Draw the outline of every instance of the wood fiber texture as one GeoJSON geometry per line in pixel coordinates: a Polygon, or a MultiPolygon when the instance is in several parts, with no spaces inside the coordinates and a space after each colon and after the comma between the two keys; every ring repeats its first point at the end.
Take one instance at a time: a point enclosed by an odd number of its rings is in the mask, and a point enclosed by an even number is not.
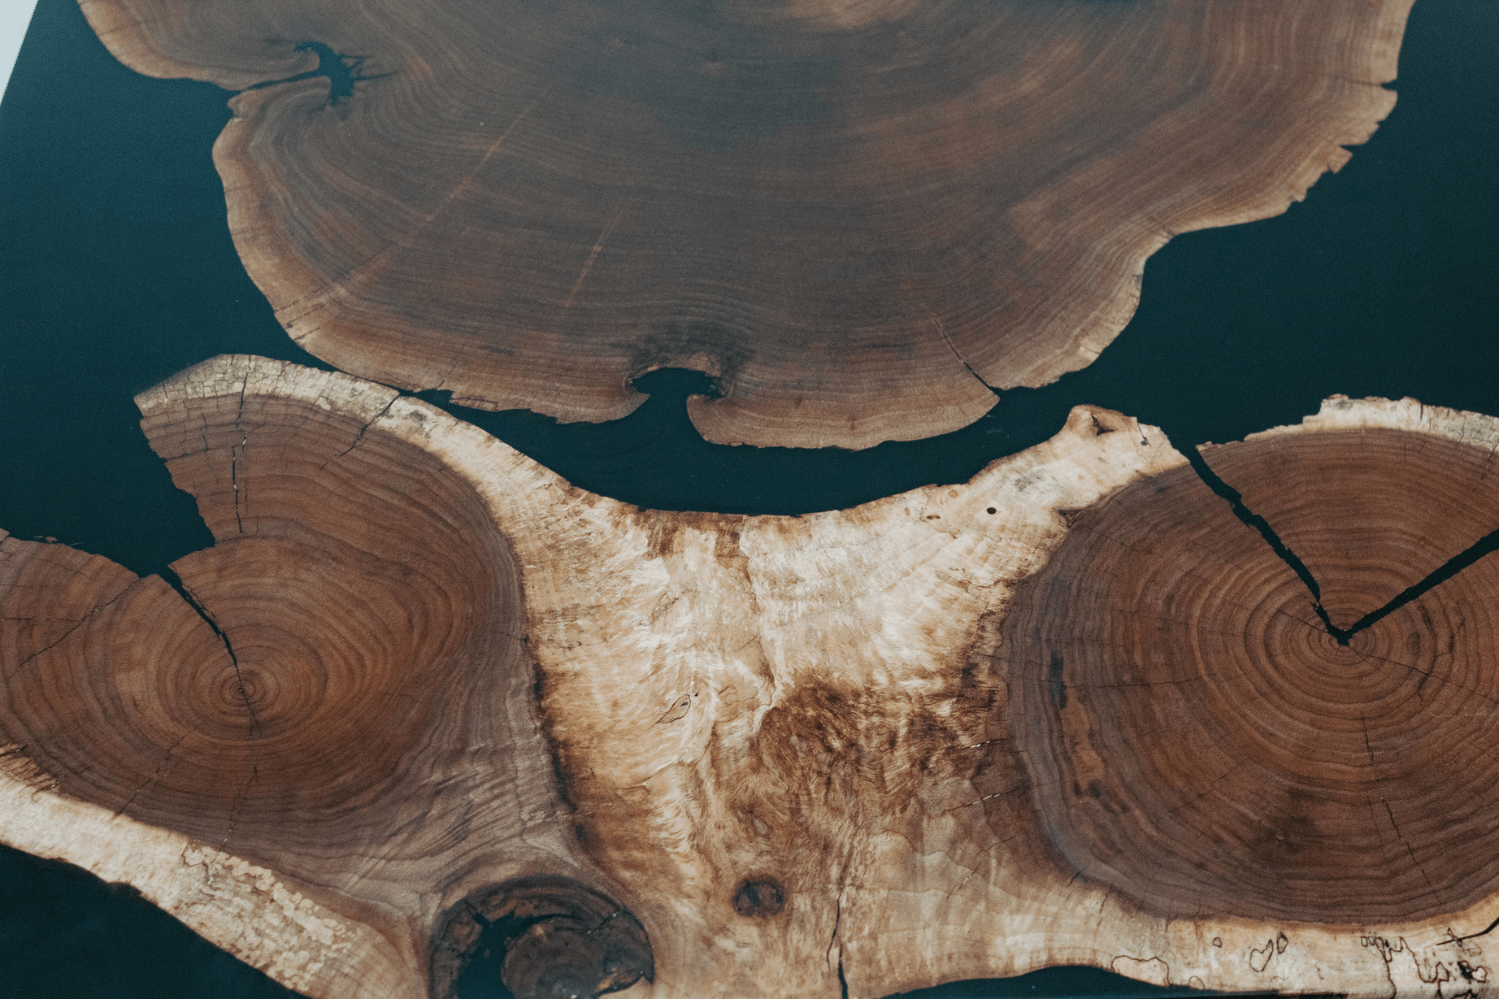
{"type": "MultiPolygon", "coordinates": [[[[1315,614],[1307,587],[1256,533],[1244,527],[1188,467],[1135,484],[1073,520],[1068,541],[1024,588],[1006,622],[999,654],[1024,681],[1011,712],[1053,841],[1084,877],[1100,879],[1163,915],[1186,910],[1323,923],[1371,923],[1438,916],[1493,895],[1500,842],[1496,835],[1496,561],[1493,555],[1339,644],[1315,614]]],[[[1339,453],[1362,473],[1345,478],[1280,478],[1260,485],[1279,496],[1324,492],[1319,504],[1392,482],[1392,468],[1407,467],[1416,483],[1447,472],[1449,457],[1487,462],[1473,447],[1439,440],[1396,463],[1339,432],[1296,438],[1311,453],[1339,453]]],[[[1352,548],[1339,534],[1380,535],[1391,555],[1405,548],[1404,528],[1414,522],[1494,523],[1494,452],[1489,453],[1488,489],[1461,493],[1453,510],[1382,504],[1378,523],[1336,519],[1324,544],[1343,553],[1352,548]]],[[[1382,605],[1383,564],[1350,557],[1337,592],[1364,594],[1367,612],[1382,605]]],[[[1450,532],[1432,540],[1456,555],[1481,535],[1450,532]]],[[[1277,438],[1245,444],[1243,453],[1278,451],[1277,438]]],[[[1411,585],[1425,576],[1410,559],[1399,559],[1411,585]]],[[[1377,443],[1411,434],[1384,430],[1377,443]]]]}
{"type": "Polygon", "coordinates": [[[150,75],[195,77],[240,92],[215,151],[238,253],[295,341],[340,369],[404,388],[450,390],[456,403],[490,409],[528,408],[568,421],[618,419],[642,401],[630,380],[657,367],[688,367],[714,375],[720,396],[690,401],[693,422],[713,442],[857,448],[955,431],[993,406],[992,388],[1043,385],[1092,362],[1134,313],[1145,259],[1176,233],[1277,215],[1365,140],[1393,106],[1396,58],[1410,0],[1029,0],[914,2],[903,0],[683,3],[649,0],[374,3],[141,0],[79,0],[101,39],[125,64],[150,75]],[[337,92],[307,43],[325,46],[337,92]]]}
{"type": "MultiPolygon", "coordinates": [[[[182,590],[60,545],[0,539],[0,840],[128,882],[210,939],[311,997],[446,997],[474,954],[482,922],[514,926],[505,979],[524,996],[559,982],[639,996],[878,996],[957,979],[1012,975],[1052,964],[1092,964],[1158,984],[1412,996],[1494,995],[1496,822],[1495,555],[1485,557],[1340,642],[1316,614],[1310,589],[1154,429],[1110,411],[1080,406],[1053,440],[993,464],[963,486],[931,486],[850,509],[795,518],[646,511],[579,490],[483,432],[380,385],[258,358],[225,356],[195,367],[139,397],[146,434],[214,531],[216,546],[176,563],[182,590]]],[[[1351,612],[1384,605],[1397,566],[1408,584],[1494,529],[1495,420],[1416,404],[1332,399],[1309,421],[1206,454],[1286,534],[1341,552],[1340,530],[1374,546],[1365,598],[1359,560],[1307,557],[1329,592],[1349,596],[1351,612]],[[1388,533],[1301,513],[1372,495],[1388,533]],[[1278,453],[1344,470],[1305,487],[1280,475],[1278,453]]]]}

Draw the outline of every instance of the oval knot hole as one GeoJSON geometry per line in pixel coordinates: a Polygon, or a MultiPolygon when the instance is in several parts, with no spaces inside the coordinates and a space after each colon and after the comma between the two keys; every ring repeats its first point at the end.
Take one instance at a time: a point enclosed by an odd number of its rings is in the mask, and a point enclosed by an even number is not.
{"type": "Polygon", "coordinates": [[[783,888],[776,882],[767,880],[746,881],[736,892],[733,899],[733,905],[736,912],[743,916],[764,918],[777,915],[783,910],[785,901],[783,888]]]}
{"type": "Polygon", "coordinates": [[[474,893],[452,906],[434,929],[428,996],[438,999],[504,995],[520,999],[590,998],[629,988],[641,979],[654,980],[654,960],[646,931],[631,913],[594,889],[569,878],[551,875],[535,875],[512,880],[474,893]]]}

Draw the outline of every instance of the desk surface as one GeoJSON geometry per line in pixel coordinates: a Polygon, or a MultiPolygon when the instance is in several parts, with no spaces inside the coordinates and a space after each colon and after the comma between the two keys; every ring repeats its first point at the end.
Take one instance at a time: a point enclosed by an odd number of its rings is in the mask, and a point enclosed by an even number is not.
{"type": "MultiPolygon", "coordinates": [[[[717,447],[701,441],[686,419],[683,399],[705,387],[703,376],[667,370],[636,382],[652,398],[629,419],[608,425],[559,425],[531,414],[455,411],[583,487],[644,506],[786,514],[844,507],[923,484],[964,481],[991,460],[1051,437],[1073,404],[1098,403],[1161,426],[1178,446],[1230,440],[1313,413],[1327,394],[1413,396],[1426,403],[1493,413],[1496,405],[1495,8],[1484,0],[1420,1],[1409,22],[1393,114],[1339,175],[1327,175],[1285,215],[1250,225],[1181,235],[1148,262],[1140,312],[1095,364],[1043,389],[1004,392],[989,415],[954,435],[851,453],[717,447]]],[[[208,152],[228,116],[226,93],[209,85],[137,77],[105,53],[71,0],[41,0],[0,113],[0,286],[4,355],[0,371],[0,526],[21,538],[48,537],[106,556],[143,575],[211,542],[188,497],[176,491],[139,431],[132,395],[183,368],[221,352],[256,353],[324,367],[289,341],[239,264],[225,227],[223,193],[208,152]]],[[[278,988],[161,917],[162,931],[76,871],[0,856],[0,966],[31,969],[0,995],[272,995],[278,988]]],[[[1140,995],[1165,993],[1103,972],[1060,969],[1008,983],[956,983],[922,996],[1140,995]]]]}

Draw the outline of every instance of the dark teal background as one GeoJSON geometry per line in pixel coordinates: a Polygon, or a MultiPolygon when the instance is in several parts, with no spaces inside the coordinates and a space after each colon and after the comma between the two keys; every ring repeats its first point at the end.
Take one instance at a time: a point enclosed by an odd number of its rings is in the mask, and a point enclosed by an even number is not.
{"type": "MultiPolygon", "coordinates": [[[[1417,0],[1402,51],[1396,110],[1340,174],[1326,176],[1284,216],[1248,225],[1179,236],[1149,261],[1138,316],[1095,364],[1044,389],[1003,392],[989,416],[951,436],[854,452],[715,447],[700,440],[687,421],[682,399],[708,382],[692,372],[657,372],[636,383],[652,397],[635,415],[614,425],[561,425],[531,414],[453,410],[588,489],[641,505],[748,513],[796,513],[844,507],[927,483],[964,481],[989,461],[1052,436],[1073,404],[1104,404],[1163,427],[1178,446],[1232,439],[1312,413],[1326,394],[1413,396],[1429,404],[1496,412],[1496,7],[1492,0],[1417,0]]],[[[116,63],[93,36],[72,0],[40,0],[0,113],[0,525],[20,538],[53,537],[148,574],[212,541],[187,496],[176,491],[139,431],[132,395],[189,365],[223,352],[258,353],[325,368],[286,338],[234,255],[209,147],[227,119],[226,93],[209,85],[142,78],[116,63]]],[[[0,850],[0,997],[230,997],[287,994],[121,889],[107,889],[73,869],[0,850]]],[[[919,994],[925,999],[1011,995],[1165,995],[1160,991],[1095,970],[1057,969],[1007,982],[965,983],[919,994]]]]}

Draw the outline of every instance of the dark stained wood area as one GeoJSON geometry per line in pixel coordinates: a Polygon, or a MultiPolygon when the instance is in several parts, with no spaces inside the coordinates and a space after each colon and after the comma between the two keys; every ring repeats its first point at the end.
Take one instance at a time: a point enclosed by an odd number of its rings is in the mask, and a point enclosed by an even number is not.
{"type": "Polygon", "coordinates": [[[343,407],[274,394],[279,367],[261,385],[210,379],[206,391],[142,395],[143,429],[180,488],[193,495],[217,544],[173,563],[173,581],[138,577],[108,561],[60,545],[6,538],[0,542],[0,737],[8,770],[36,785],[263,865],[324,906],[379,928],[408,951],[413,890],[462,890],[528,831],[539,836],[555,810],[546,754],[526,706],[533,675],[523,648],[524,610],[510,546],[473,487],[432,455],[370,425],[396,397],[379,389],[343,407]],[[422,875],[442,857],[440,877],[422,875]]]}
{"type": "Polygon", "coordinates": [[[80,0],[99,36],[126,65],[156,76],[192,76],[241,92],[215,149],[238,253],[295,341],[341,369],[403,388],[452,391],[455,402],[488,409],[528,408],[569,421],[618,419],[641,402],[629,380],[661,366],[691,367],[714,375],[721,398],[691,401],[695,425],[712,441],[857,448],[954,431],[993,406],[992,388],[1042,385],[1092,362],[1134,313],[1145,259],[1176,233],[1276,215],[1365,140],[1393,105],[1396,58],[1409,0],[909,2],[905,0],[683,3],[660,0],[361,4],[80,0]]]}

